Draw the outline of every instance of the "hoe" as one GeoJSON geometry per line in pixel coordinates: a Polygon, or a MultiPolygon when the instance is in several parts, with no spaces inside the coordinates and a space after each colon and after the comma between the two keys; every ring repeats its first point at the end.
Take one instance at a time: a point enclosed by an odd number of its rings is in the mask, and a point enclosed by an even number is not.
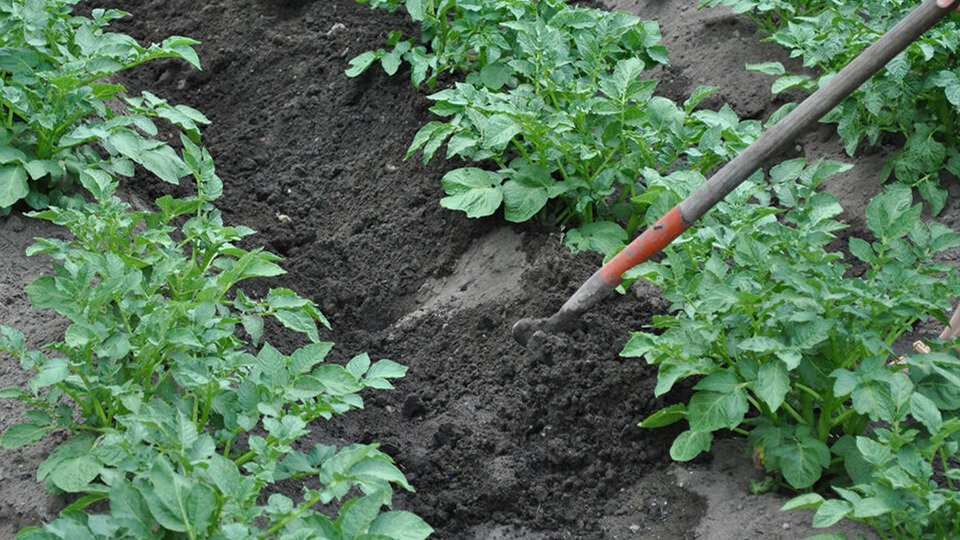
{"type": "Polygon", "coordinates": [[[821,118],[960,4],[960,0],[956,0],[947,8],[939,8],[934,0],[927,0],[863,52],[834,77],[766,132],[744,151],[714,174],[708,181],[669,211],[590,277],[553,316],[541,319],[522,319],[513,326],[514,339],[525,345],[536,332],[567,332],[579,317],[609,295],[620,284],[623,273],[648,259],[662,250],[772,157],[812,127],[821,118]]]}

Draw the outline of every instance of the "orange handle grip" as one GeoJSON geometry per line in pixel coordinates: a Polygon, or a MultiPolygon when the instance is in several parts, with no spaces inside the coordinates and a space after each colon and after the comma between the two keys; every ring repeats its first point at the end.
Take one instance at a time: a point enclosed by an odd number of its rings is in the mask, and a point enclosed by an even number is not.
{"type": "Polygon", "coordinates": [[[643,262],[661,251],[688,228],[683,218],[678,206],[677,205],[647,229],[600,269],[600,275],[609,286],[614,287],[620,284],[622,275],[631,268],[643,262]]]}

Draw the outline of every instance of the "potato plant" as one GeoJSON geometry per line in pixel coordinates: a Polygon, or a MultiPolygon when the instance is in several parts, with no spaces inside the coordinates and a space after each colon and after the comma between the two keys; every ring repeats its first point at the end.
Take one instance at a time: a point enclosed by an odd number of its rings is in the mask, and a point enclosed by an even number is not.
{"type": "MultiPolygon", "coordinates": [[[[960,469],[956,466],[960,458],[960,416],[960,360],[952,353],[937,352],[930,354],[911,355],[904,364],[906,370],[885,381],[891,391],[886,399],[878,401],[861,401],[860,406],[883,423],[867,436],[857,436],[854,442],[856,460],[848,465],[853,485],[834,485],[827,499],[817,493],[799,495],[785,505],[784,509],[807,508],[815,509],[814,526],[829,526],[844,518],[871,525],[882,537],[907,538],[948,538],[960,531],[960,469]]],[[[853,376],[845,375],[845,383],[853,382],[853,376]]]]}
{"type": "Polygon", "coordinates": [[[67,494],[71,502],[53,522],[20,531],[18,539],[135,538],[422,539],[433,530],[413,513],[391,510],[394,486],[413,491],[401,472],[376,444],[305,447],[311,422],[362,407],[364,388],[390,389],[407,368],[389,360],[373,361],[364,353],[342,365],[325,360],[333,345],[320,339],[318,325],[330,326],[313,302],[283,287],[256,299],[237,287],[247,279],[282,275],[278,257],[261,249],[240,249],[235,243],[254,232],[246,227],[225,225],[214,203],[223,190],[210,154],[199,145],[203,115],[188,107],[174,106],[148,92],[118,101],[124,87],[98,80],[151,59],[174,56],[200,66],[187,37],[144,48],[125,35],[105,32],[106,24],[124,14],[115,10],[93,10],[92,19],[71,16],[72,1],[0,0],[0,204],[5,213],[21,198],[42,211],[26,214],[65,227],[74,235],[68,240],[40,238],[27,252],[53,259],[53,273],[34,280],[25,291],[34,307],[53,310],[71,322],[61,339],[31,351],[20,331],[0,324],[0,350],[34,375],[24,387],[0,388],[0,398],[17,400],[26,405],[25,419],[0,434],[0,445],[15,451],[56,432],[67,437],[39,466],[36,477],[54,494],[67,494]],[[135,163],[168,183],[191,175],[196,187],[196,196],[158,198],[156,211],[136,211],[116,196],[120,176],[133,176],[135,163]],[[308,343],[286,355],[262,339],[267,318],[302,336],[308,343]],[[156,117],[179,127],[181,152],[156,138],[156,117]],[[304,481],[303,494],[297,501],[277,492],[276,483],[293,479],[304,481]],[[63,195],[73,179],[83,187],[84,195],[63,195]]]}
{"type": "MultiPolygon", "coordinates": [[[[707,172],[732,157],[760,134],[760,123],[740,120],[728,106],[716,111],[693,109],[715,89],[700,87],[682,106],[654,94],[658,82],[644,78],[648,70],[667,61],[657,24],[626,13],[571,7],[561,0],[534,1],[474,0],[431,2],[413,0],[404,4],[410,16],[422,23],[424,48],[391,36],[391,49],[365,53],[352,60],[348,75],[355,76],[377,61],[392,75],[404,59],[410,63],[415,85],[433,72],[427,84],[432,87],[437,75],[446,71],[461,72],[466,79],[429,96],[436,104],[430,109],[445,120],[428,122],[417,133],[406,157],[421,151],[425,163],[446,145],[446,157],[466,159],[483,167],[469,166],[450,171],[441,181],[447,196],[440,204],[475,217],[491,215],[502,207],[507,221],[522,222],[537,216],[558,225],[578,226],[567,234],[568,244],[575,249],[592,249],[608,254],[619,248],[645,222],[643,210],[646,178],[680,169],[707,172]]],[[[378,6],[396,9],[402,2],[380,2],[378,6]]]]}
{"type": "MultiPolygon", "coordinates": [[[[876,145],[886,133],[902,138],[903,148],[891,157],[882,173],[883,179],[893,178],[918,189],[936,215],[944,206],[948,194],[939,181],[943,170],[960,177],[960,155],[957,132],[960,121],[960,71],[955,60],[960,51],[960,16],[954,15],[925,34],[825,118],[825,122],[834,123],[849,155],[853,155],[861,143],[876,145]]],[[[712,0],[700,5],[730,5],[737,9],[748,9],[755,20],[764,18],[764,10],[774,4],[784,6],[774,25],[767,29],[771,40],[790,50],[791,56],[801,58],[804,66],[818,71],[816,76],[790,73],[778,62],[753,65],[748,68],[779,77],[773,84],[774,94],[796,87],[813,92],[919,4],[918,0],[834,2],[779,1],[743,2],[736,0],[712,0]]]]}
{"type": "Polygon", "coordinates": [[[41,528],[26,528],[18,537],[27,539],[120,538],[244,538],[425,538],[432,530],[419,518],[407,512],[380,510],[392,503],[392,485],[413,490],[390,459],[373,444],[299,449],[310,423],[363,406],[359,392],[365,388],[391,389],[390,379],[403,376],[407,368],[388,360],[372,362],[366,354],[355,357],[344,366],[324,361],[333,344],[320,340],[317,324],[329,325],[314,303],[287,289],[272,289],[262,299],[246,295],[236,285],[250,278],[282,275],[277,256],[259,249],[248,251],[234,245],[252,230],[224,225],[212,202],[223,190],[209,154],[183,136],[184,161],[196,180],[198,195],[181,199],[165,196],[157,200],[158,212],[133,211],[114,194],[119,182],[105,170],[82,170],[79,180],[95,200],[73,208],[54,207],[30,215],[65,226],[75,235],[71,240],[41,239],[27,251],[55,259],[53,275],[40,277],[26,288],[34,307],[54,310],[71,322],[61,341],[46,344],[39,350],[28,350],[19,331],[0,325],[0,349],[20,360],[22,368],[35,373],[25,388],[0,389],[0,396],[27,404],[26,421],[9,427],[0,438],[0,443],[11,451],[36,442],[53,431],[70,434],[39,466],[36,478],[54,492],[78,495],[57,520],[41,528]],[[261,341],[266,317],[304,336],[309,343],[288,355],[261,341]],[[277,493],[265,497],[272,484],[290,478],[308,479],[300,502],[277,493]],[[329,517],[312,507],[343,500],[337,516],[329,517]],[[106,499],[110,512],[84,513],[87,506],[106,499]]]}
{"type": "Polygon", "coordinates": [[[189,169],[170,146],[157,138],[156,118],[169,122],[195,141],[199,139],[199,126],[210,123],[200,112],[182,105],[173,105],[147,92],[137,97],[125,97],[126,88],[106,79],[122,71],[158,58],[180,58],[199,68],[200,62],[192,46],[198,42],[178,35],[145,47],[126,35],[105,30],[111,22],[127,14],[118,10],[93,9],[91,19],[71,14],[75,0],[0,0],[0,215],[6,215],[14,204],[22,200],[33,209],[43,209],[49,204],[69,204],[62,200],[82,172],[92,166],[113,175],[132,177],[136,163],[170,184],[189,174],[189,169]]]}
{"type": "Polygon", "coordinates": [[[690,402],[660,411],[642,423],[649,428],[685,419],[689,426],[674,442],[670,455],[679,460],[689,460],[710,447],[713,431],[727,429],[746,434],[766,469],[779,475],[796,490],[813,486],[827,469],[847,460],[854,437],[864,434],[868,422],[882,419],[872,407],[887,406],[905,379],[899,373],[904,367],[891,363],[891,344],[916,323],[932,316],[945,320],[948,299],[960,295],[960,278],[952,266],[931,262],[934,253],[960,245],[960,235],[942,224],[920,222],[920,206],[912,204],[909,188],[896,184],[868,204],[867,219],[875,241],[851,237],[848,247],[866,268],[861,275],[851,276],[841,254],[824,249],[843,225],[832,219],[842,211],[833,196],[813,190],[826,175],[844,168],[827,162],[804,167],[803,160],[792,160],[772,169],[770,183],[745,187],[692,234],[688,233],[661,263],[648,263],[634,272],[663,287],[675,315],[656,317],[652,327],[664,330],[660,335],[637,332],[623,350],[623,356],[642,357],[660,368],[656,395],[667,393],[680,380],[698,376],[690,402]],[[768,204],[774,195],[787,211],[768,204]]]}

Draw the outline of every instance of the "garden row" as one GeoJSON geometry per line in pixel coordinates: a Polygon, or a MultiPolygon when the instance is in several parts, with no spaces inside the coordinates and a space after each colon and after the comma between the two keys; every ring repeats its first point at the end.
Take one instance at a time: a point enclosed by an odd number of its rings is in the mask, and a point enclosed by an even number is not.
{"type": "MultiPolygon", "coordinates": [[[[790,160],[755,175],[668,249],[664,260],[635,268],[625,277],[647,279],[662,287],[672,314],[653,318],[658,335],[638,331],[621,353],[660,366],[656,395],[668,393],[678,382],[692,377],[692,397],[650,416],[640,425],[651,428],[683,421],[689,427],[676,438],[670,455],[686,461],[709,449],[715,432],[727,429],[746,436],[769,478],[752,486],[758,492],[785,487],[800,493],[786,508],[817,508],[813,524],[826,527],[845,517],[871,525],[883,536],[939,538],[960,530],[957,458],[960,454],[960,362],[947,342],[932,340],[933,353],[897,358],[891,346],[900,336],[931,317],[945,322],[950,299],[960,295],[957,268],[933,261],[935,254],[960,245],[960,233],[921,217],[922,206],[913,202],[914,187],[938,214],[947,194],[938,181],[942,170],[960,173],[954,130],[959,110],[956,15],[929,33],[828,116],[851,155],[864,140],[875,145],[884,133],[900,134],[904,145],[886,167],[899,180],[868,204],[866,220],[872,237],[848,239],[849,257],[827,249],[844,225],[835,220],[842,210],[834,196],[816,190],[824,178],[848,168],[845,164],[790,160]]],[[[346,74],[356,76],[377,62],[391,75],[408,62],[413,84],[442,89],[428,96],[438,117],[418,131],[407,157],[421,150],[428,161],[446,145],[446,156],[477,164],[454,170],[443,177],[444,206],[478,218],[502,210],[507,221],[540,220],[573,227],[566,234],[568,246],[613,255],[635,231],[654,221],[704,181],[704,176],[754,140],[764,127],[757,121],[741,121],[728,106],[715,111],[697,107],[713,89],[699,87],[683,105],[655,95],[657,81],[645,79],[646,71],[667,61],[656,24],[627,14],[572,7],[561,0],[367,0],[375,7],[404,10],[421,25],[422,35],[408,39],[394,31],[385,48],[354,57],[346,74]]],[[[750,14],[817,74],[789,74],[779,63],[750,66],[779,76],[773,91],[816,88],[918,3],[862,1],[843,3],[722,1],[750,14]]],[[[787,105],[768,120],[774,123],[793,107],[787,105]]]]}
{"type": "Polygon", "coordinates": [[[20,201],[37,210],[26,215],[60,224],[72,233],[71,239],[37,239],[27,255],[45,254],[54,261],[52,274],[34,280],[25,291],[34,307],[53,310],[71,322],[61,340],[30,350],[19,330],[0,325],[0,349],[33,375],[25,387],[0,388],[1,398],[19,400],[26,406],[25,421],[9,427],[0,437],[1,446],[14,451],[56,433],[66,436],[38,467],[36,477],[54,494],[67,494],[71,502],[54,522],[22,530],[17,538],[340,538],[423,539],[433,530],[415,514],[390,510],[394,487],[413,490],[391,459],[373,444],[319,445],[300,451],[311,422],[362,407],[363,388],[387,389],[407,368],[389,360],[373,361],[364,353],[341,365],[324,361],[334,344],[322,341],[317,325],[330,326],[313,302],[286,288],[273,289],[260,299],[246,295],[236,286],[247,279],[282,275],[278,257],[260,249],[245,250],[234,244],[254,232],[243,226],[225,226],[214,203],[224,190],[209,153],[200,146],[200,126],[209,123],[201,113],[150,94],[128,97],[123,86],[108,81],[121,71],[157,58],[177,58],[200,68],[193,41],[176,36],[145,48],[126,35],[106,31],[110,22],[127,14],[116,10],[94,9],[90,18],[74,16],[72,0],[0,1],[0,208],[7,212],[20,201]],[[193,181],[195,195],[158,198],[156,211],[136,210],[116,196],[120,178],[134,176],[138,166],[165,182],[193,181]],[[286,355],[263,340],[265,322],[271,320],[302,336],[306,344],[286,355]],[[302,501],[295,501],[274,491],[276,483],[295,478],[304,484],[302,501]],[[160,119],[179,132],[176,148],[156,136],[160,119]],[[334,512],[332,517],[314,509],[319,504],[334,512]]]}

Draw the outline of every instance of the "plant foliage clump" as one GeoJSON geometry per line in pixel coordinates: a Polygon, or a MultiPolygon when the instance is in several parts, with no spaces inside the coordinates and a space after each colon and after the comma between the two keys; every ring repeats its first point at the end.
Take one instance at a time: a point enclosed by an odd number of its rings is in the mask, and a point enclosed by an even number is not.
{"type": "MultiPolygon", "coordinates": [[[[728,429],[747,436],[756,457],[773,476],[795,490],[808,490],[830,481],[843,499],[823,504],[814,524],[827,527],[845,516],[874,524],[903,518],[919,530],[938,531],[956,517],[948,511],[957,501],[933,481],[932,462],[957,456],[960,400],[960,360],[948,354],[915,355],[901,363],[891,348],[897,338],[931,316],[945,322],[949,299],[960,295],[960,279],[954,266],[932,261],[934,254],[960,245],[960,234],[936,222],[923,223],[909,188],[895,183],[869,203],[866,217],[873,239],[849,238],[849,250],[857,260],[854,267],[842,262],[843,255],[826,249],[843,225],[833,219],[842,211],[833,195],[814,191],[823,178],[848,167],[830,162],[806,166],[803,160],[791,160],[771,169],[769,182],[758,176],[733,193],[704,219],[702,226],[679,239],[660,263],[646,263],[631,272],[663,287],[673,315],[655,317],[652,326],[662,333],[637,332],[623,349],[622,356],[642,357],[659,369],[656,395],[663,395],[683,379],[695,378],[690,401],[663,408],[640,423],[651,429],[684,420],[689,428],[678,435],[670,450],[672,458],[686,461],[709,449],[715,432],[728,429]]],[[[824,499],[808,494],[796,504],[818,506],[824,499]]],[[[948,482],[955,481],[956,471],[948,473],[948,482]]]]}
{"type": "MultiPolygon", "coordinates": [[[[957,132],[960,127],[960,68],[955,60],[960,53],[960,15],[953,15],[923,35],[823,119],[834,124],[848,154],[852,156],[863,142],[875,146],[885,134],[900,135],[904,147],[889,159],[882,173],[882,179],[894,178],[917,189],[936,215],[944,207],[948,193],[939,182],[943,170],[960,177],[960,153],[957,132]]],[[[795,88],[813,92],[836,74],[862,51],[890,29],[919,4],[918,0],[830,2],[812,2],[797,0],[701,0],[700,6],[726,5],[747,13],[765,28],[771,40],[790,50],[791,57],[801,57],[804,67],[816,69],[818,76],[790,73],[777,61],[746,66],[751,69],[779,77],[773,84],[773,93],[795,88]]]]}
{"type": "Polygon", "coordinates": [[[225,225],[214,203],[224,190],[209,153],[199,145],[203,114],[148,94],[116,101],[124,87],[95,81],[153,58],[178,57],[199,65],[188,38],[172,38],[144,49],[128,36],[103,31],[108,22],[124,14],[115,10],[94,10],[92,19],[70,16],[72,1],[0,0],[0,208],[4,213],[21,198],[42,211],[26,214],[67,228],[73,235],[69,240],[39,238],[27,253],[51,257],[54,271],[27,285],[26,294],[36,308],[54,310],[70,322],[62,339],[32,351],[20,331],[0,324],[0,351],[15,358],[33,375],[24,387],[0,388],[0,397],[26,404],[25,420],[0,434],[0,446],[15,451],[56,432],[68,435],[39,466],[36,477],[54,494],[69,494],[72,501],[51,524],[21,530],[18,539],[136,538],[423,539],[433,531],[422,519],[409,512],[391,510],[394,487],[413,490],[393,461],[374,444],[305,447],[311,422],[364,407],[360,392],[366,388],[392,389],[391,380],[404,376],[406,368],[390,360],[373,361],[364,353],[342,365],[326,361],[333,344],[321,340],[319,326],[330,326],[313,302],[281,287],[257,299],[237,287],[247,279],[282,275],[278,257],[261,249],[246,250],[235,245],[254,231],[246,227],[225,225]],[[190,175],[196,185],[196,196],[158,198],[156,211],[136,210],[116,196],[120,176],[133,176],[135,163],[169,183],[190,175]],[[286,355],[262,339],[268,318],[304,337],[307,344],[286,355]],[[153,118],[164,118],[180,128],[180,151],[158,140],[153,118]],[[279,493],[276,484],[294,478],[305,482],[300,501],[279,493]],[[76,180],[86,192],[66,197],[65,189],[76,180]],[[322,504],[333,516],[315,509],[322,504]]]}
{"type": "Polygon", "coordinates": [[[184,137],[184,160],[197,182],[198,195],[181,199],[165,196],[157,200],[158,212],[133,211],[114,194],[118,182],[104,170],[84,169],[79,180],[96,200],[73,208],[53,207],[32,215],[65,226],[76,236],[73,240],[39,239],[27,254],[46,254],[56,261],[53,275],[40,277],[26,288],[34,307],[54,310],[71,322],[62,341],[47,344],[40,350],[28,350],[19,331],[0,325],[0,350],[20,359],[23,368],[35,373],[25,388],[0,389],[0,396],[28,404],[27,421],[9,427],[0,438],[2,446],[13,450],[36,442],[52,431],[67,431],[73,437],[55,449],[39,467],[36,478],[52,491],[82,495],[45,529],[24,529],[22,538],[130,537],[159,539],[172,532],[191,537],[351,538],[376,533],[386,538],[424,538],[431,530],[417,516],[404,512],[379,512],[382,506],[391,504],[392,484],[412,490],[400,472],[375,444],[336,447],[319,445],[304,453],[296,449],[312,421],[362,407],[364,387],[391,389],[390,379],[403,376],[407,368],[386,359],[373,363],[366,354],[355,357],[345,366],[323,362],[333,344],[320,340],[317,324],[328,325],[314,303],[287,289],[273,289],[263,298],[251,298],[235,286],[246,279],[282,275],[277,256],[259,249],[247,251],[233,244],[253,232],[249,228],[226,226],[211,203],[222,191],[209,154],[184,137]],[[304,336],[310,343],[286,356],[261,339],[266,317],[304,336]],[[270,485],[288,478],[314,478],[318,487],[306,487],[300,503],[274,492],[263,505],[262,494],[270,485]],[[352,494],[335,520],[312,509],[352,494]],[[102,498],[109,500],[109,514],[86,514],[80,511],[102,498]]]}
{"type": "Polygon", "coordinates": [[[183,105],[172,105],[147,91],[136,97],[127,97],[123,85],[101,81],[122,71],[158,58],[180,58],[199,68],[201,63],[192,47],[199,42],[175,35],[158,44],[142,46],[129,36],[105,30],[111,22],[128,14],[118,10],[93,9],[91,19],[70,14],[75,0],[0,0],[0,215],[5,215],[21,199],[34,209],[43,209],[49,204],[67,205],[63,200],[82,172],[92,165],[113,175],[131,177],[136,163],[171,184],[190,174],[189,168],[170,146],[157,138],[156,118],[170,122],[194,141],[199,141],[199,127],[209,123],[202,113],[183,105]]]}
{"type": "Polygon", "coordinates": [[[694,109],[716,89],[702,86],[682,105],[654,94],[658,82],[644,78],[649,70],[668,61],[657,24],[626,13],[567,6],[565,1],[448,0],[439,2],[412,0],[408,2],[373,2],[374,7],[398,8],[401,4],[422,27],[421,46],[394,33],[388,42],[393,49],[366,52],[353,59],[347,75],[356,76],[378,60],[387,73],[394,74],[404,60],[410,64],[414,84],[425,82],[432,88],[440,74],[454,70],[466,78],[428,97],[436,103],[430,110],[445,120],[426,123],[415,136],[407,157],[421,150],[425,163],[446,145],[446,158],[460,158],[486,166],[457,168],[444,176],[442,183],[447,196],[440,204],[475,217],[491,215],[502,207],[507,221],[522,222],[538,215],[557,224],[580,226],[567,236],[571,247],[611,253],[647,222],[644,210],[653,200],[643,193],[650,178],[680,170],[707,172],[729,159],[759,136],[761,126],[755,121],[741,121],[728,106],[716,111],[694,109]]]}

